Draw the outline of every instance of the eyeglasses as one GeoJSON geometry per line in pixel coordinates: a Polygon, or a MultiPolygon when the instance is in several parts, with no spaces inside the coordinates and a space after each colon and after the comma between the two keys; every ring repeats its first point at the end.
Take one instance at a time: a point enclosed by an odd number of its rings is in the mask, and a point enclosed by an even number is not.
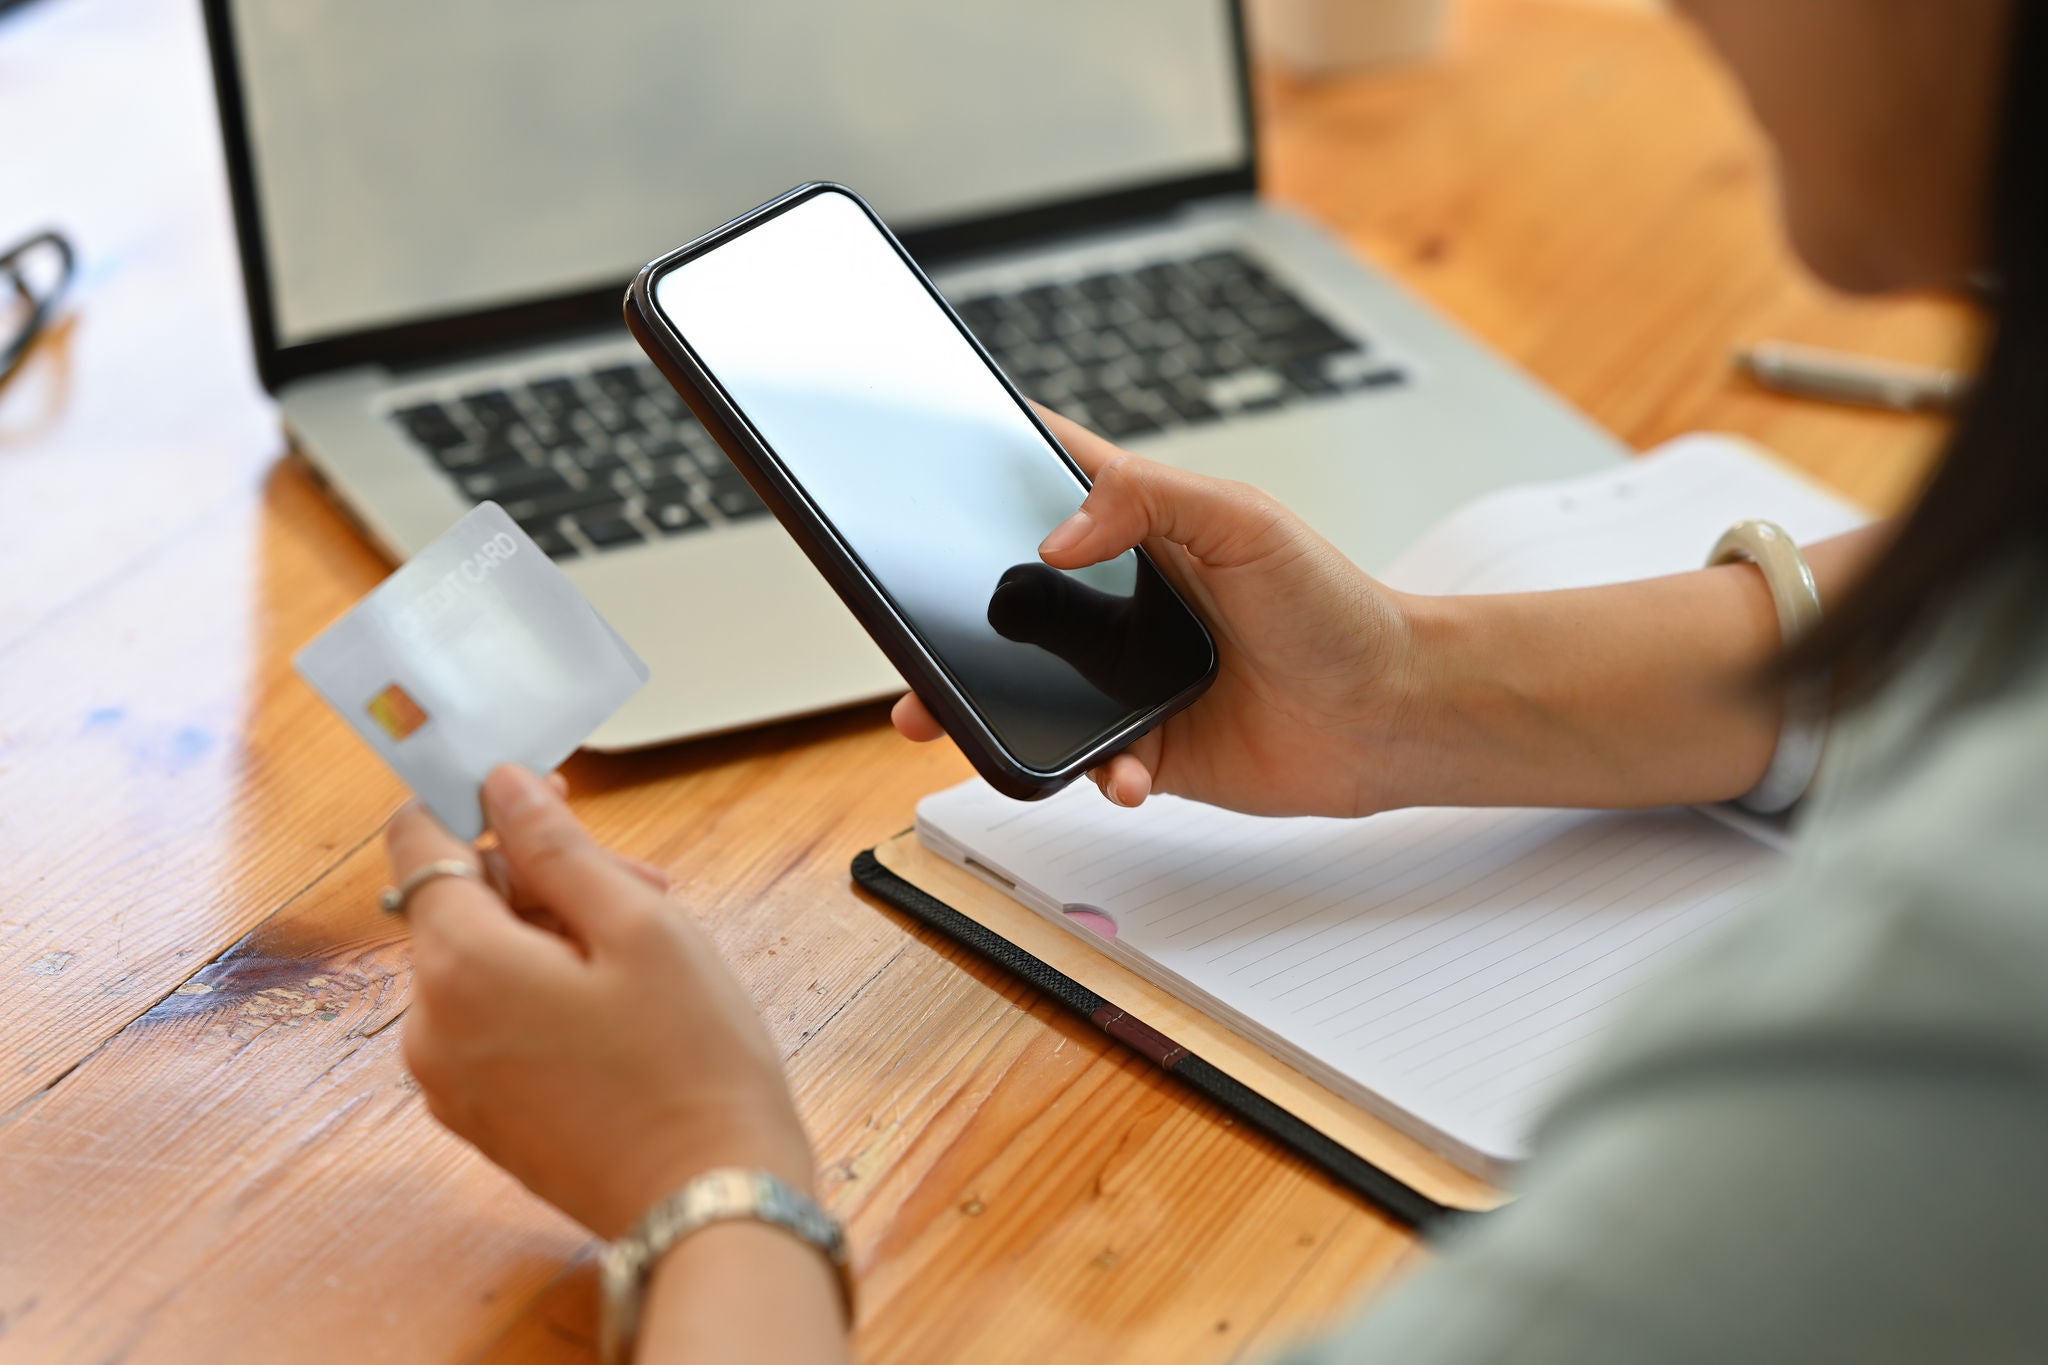
{"type": "Polygon", "coordinates": [[[11,288],[13,297],[0,303],[0,337],[6,338],[0,351],[0,385],[13,375],[38,336],[45,330],[57,303],[73,275],[74,254],[70,243],[57,232],[45,231],[20,242],[0,256],[0,273],[11,288]]]}

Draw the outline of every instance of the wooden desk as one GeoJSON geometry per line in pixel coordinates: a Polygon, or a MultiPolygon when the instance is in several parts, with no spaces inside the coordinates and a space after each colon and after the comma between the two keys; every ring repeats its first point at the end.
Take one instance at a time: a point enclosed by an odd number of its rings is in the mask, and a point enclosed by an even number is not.
{"type": "MultiPolygon", "coordinates": [[[[375,912],[379,828],[400,790],[288,670],[289,654],[385,571],[282,453],[249,371],[194,6],[64,0],[0,20],[0,104],[12,133],[0,239],[49,216],[77,232],[85,261],[74,320],[0,403],[0,1043],[0,1350],[10,1360],[583,1359],[595,1318],[589,1240],[434,1127],[404,1073],[396,1046],[409,989],[401,927],[375,912]]],[[[905,826],[916,797],[966,774],[953,753],[900,744],[874,708],[637,757],[572,763],[579,811],[607,841],[676,871],[682,904],[709,926],[780,1038],[825,1170],[825,1198],[851,1222],[864,1288],[862,1351],[881,1360],[1224,1360],[1254,1356],[1368,1291],[1412,1250],[1402,1232],[1036,997],[855,894],[845,871],[854,852],[905,826]]],[[[1729,376],[1731,346],[1769,334],[1946,361],[1970,346],[1968,321],[1946,304],[1849,304],[1800,281],[1772,235],[1764,160],[1722,82],[1671,21],[1610,3],[1473,0],[1451,57],[1430,68],[1324,84],[1264,83],[1270,183],[1638,446],[1701,426],[1743,431],[1880,509],[1907,497],[1939,432],[1934,423],[1766,397],[1729,376]]]]}

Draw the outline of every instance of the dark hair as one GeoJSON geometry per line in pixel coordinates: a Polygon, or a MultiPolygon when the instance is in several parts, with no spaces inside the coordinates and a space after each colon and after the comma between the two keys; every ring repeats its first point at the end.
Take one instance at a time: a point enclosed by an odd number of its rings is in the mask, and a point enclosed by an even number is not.
{"type": "Polygon", "coordinates": [[[2013,0],[2002,118],[1989,190],[1988,255],[1992,333],[1984,363],[1945,454],[1887,552],[1859,585],[1782,662],[1786,673],[1810,676],[1833,670],[1846,700],[1864,700],[1894,671],[1909,640],[1987,574],[2023,553],[2048,549],[2048,18],[2033,0],[2013,0]]]}

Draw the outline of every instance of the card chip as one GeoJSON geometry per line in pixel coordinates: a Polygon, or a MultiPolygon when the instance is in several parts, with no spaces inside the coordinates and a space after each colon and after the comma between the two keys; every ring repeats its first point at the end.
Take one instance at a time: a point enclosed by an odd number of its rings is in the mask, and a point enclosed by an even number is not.
{"type": "Polygon", "coordinates": [[[399,683],[393,682],[368,702],[367,711],[394,740],[403,741],[422,727],[430,717],[399,683]]]}

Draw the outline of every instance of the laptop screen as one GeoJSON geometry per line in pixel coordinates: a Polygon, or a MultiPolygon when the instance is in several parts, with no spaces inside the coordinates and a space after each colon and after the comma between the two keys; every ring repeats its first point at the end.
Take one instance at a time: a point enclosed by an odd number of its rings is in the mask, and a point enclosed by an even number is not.
{"type": "Polygon", "coordinates": [[[241,103],[277,343],[287,347],[372,329],[622,284],[645,261],[806,179],[841,180],[869,199],[900,232],[951,224],[1148,184],[1237,169],[1248,161],[1230,0],[601,0],[572,5],[555,0],[231,0],[241,103]]]}

